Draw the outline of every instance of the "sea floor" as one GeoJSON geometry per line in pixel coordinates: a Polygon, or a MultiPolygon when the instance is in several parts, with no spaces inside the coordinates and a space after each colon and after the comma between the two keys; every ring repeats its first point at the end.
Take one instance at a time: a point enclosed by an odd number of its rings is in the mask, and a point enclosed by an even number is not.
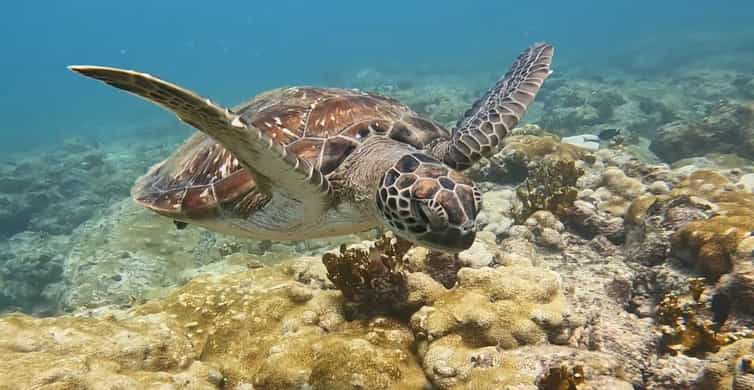
{"type": "MultiPolygon", "coordinates": [[[[0,314],[0,389],[106,388],[279,389],[298,388],[579,389],[754,389],[754,335],[749,330],[754,320],[754,207],[754,74],[695,64],[639,77],[624,68],[597,77],[575,66],[558,71],[546,84],[523,125],[506,140],[504,150],[470,170],[485,194],[479,237],[473,248],[453,258],[415,248],[399,259],[400,299],[387,299],[354,280],[360,293],[353,296],[331,265],[342,243],[366,249],[377,236],[376,231],[332,239],[282,243],[238,239],[191,227],[178,231],[171,221],[140,208],[128,198],[131,183],[188,137],[190,129],[169,123],[151,133],[134,133],[99,141],[73,136],[64,143],[12,155],[0,163],[0,314]],[[561,208],[537,211],[538,200],[572,193],[561,208]],[[545,163],[559,164],[554,172],[535,168],[545,163]],[[541,192],[522,191],[524,179],[541,192]]],[[[362,69],[341,77],[344,84],[395,97],[424,115],[450,127],[496,76],[485,73],[472,76],[417,74],[362,69]]]]}

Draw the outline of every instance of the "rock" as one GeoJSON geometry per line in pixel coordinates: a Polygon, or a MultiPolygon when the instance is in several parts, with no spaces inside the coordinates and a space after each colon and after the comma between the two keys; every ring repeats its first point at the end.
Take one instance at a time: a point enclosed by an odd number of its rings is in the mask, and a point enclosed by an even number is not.
{"type": "Polygon", "coordinates": [[[598,150],[600,146],[600,142],[599,138],[595,135],[589,134],[579,135],[567,137],[563,137],[561,140],[562,143],[570,144],[590,151],[594,151],[598,150]]]}
{"type": "Polygon", "coordinates": [[[632,206],[631,213],[627,227],[626,246],[627,260],[649,266],[659,265],[664,262],[670,254],[671,244],[671,239],[676,232],[691,222],[707,218],[705,204],[697,202],[692,197],[682,197],[667,199],[659,199],[655,197],[635,201],[632,206]]]}
{"type": "Polygon", "coordinates": [[[728,101],[723,101],[711,109],[702,121],[676,121],[668,124],[658,129],[650,147],[652,151],[664,160],[671,162],[691,156],[700,156],[711,152],[722,153],[735,153],[747,157],[754,157],[754,140],[752,136],[754,132],[754,105],[741,104],[728,101]]]}
{"type": "Polygon", "coordinates": [[[742,175],[737,184],[742,186],[749,192],[754,192],[754,173],[749,173],[749,174],[742,175]]]}
{"type": "Polygon", "coordinates": [[[728,278],[721,279],[720,284],[720,290],[730,296],[732,301],[737,309],[749,314],[754,314],[754,237],[747,237],[740,242],[732,261],[732,270],[728,278]]]}
{"type": "Polygon", "coordinates": [[[568,219],[569,224],[576,227],[577,231],[582,235],[588,238],[592,238],[596,236],[604,236],[614,243],[622,243],[625,235],[624,224],[624,219],[619,217],[609,215],[598,210],[594,204],[581,200],[576,200],[572,211],[568,219]]]}
{"type": "Polygon", "coordinates": [[[649,191],[654,194],[657,195],[665,194],[671,191],[667,183],[663,181],[659,181],[652,182],[649,187],[649,191]]]}
{"type": "Polygon", "coordinates": [[[20,310],[40,314],[53,314],[56,310],[60,292],[60,282],[62,281],[63,265],[69,243],[68,237],[37,232],[26,231],[15,235],[7,241],[0,244],[0,312],[20,310]]]}
{"type": "Polygon", "coordinates": [[[549,228],[544,228],[541,232],[539,236],[538,241],[542,246],[558,249],[562,248],[564,244],[562,239],[560,235],[556,230],[549,228]]]}
{"type": "Polygon", "coordinates": [[[499,254],[488,249],[495,246],[495,236],[492,232],[484,231],[477,234],[477,238],[473,245],[467,250],[459,253],[458,257],[462,265],[474,268],[488,267],[495,262],[499,254]]]}
{"type": "Polygon", "coordinates": [[[698,383],[699,377],[705,364],[703,360],[682,355],[676,356],[669,356],[658,359],[657,364],[653,366],[648,374],[647,384],[646,389],[692,389],[701,388],[698,383]]]}
{"type": "Polygon", "coordinates": [[[751,389],[754,384],[754,370],[751,369],[752,354],[754,354],[754,345],[751,340],[740,340],[732,344],[724,347],[707,360],[699,381],[699,388],[714,390],[732,389],[736,390],[743,389],[751,389]]]}

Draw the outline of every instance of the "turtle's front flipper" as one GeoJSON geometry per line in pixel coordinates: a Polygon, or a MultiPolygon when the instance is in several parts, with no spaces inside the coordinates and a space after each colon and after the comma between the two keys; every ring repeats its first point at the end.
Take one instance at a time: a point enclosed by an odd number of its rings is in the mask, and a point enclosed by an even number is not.
{"type": "Polygon", "coordinates": [[[70,69],[85,76],[93,78],[146,99],[175,113],[178,118],[210,136],[233,154],[244,166],[255,174],[261,192],[281,192],[301,205],[300,216],[304,221],[321,216],[326,206],[327,195],[330,189],[327,179],[311,164],[286,151],[284,146],[245,121],[238,115],[190,91],[147,74],[113,68],[94,66],[71,66],[70,69]]]}
{"type": "Polygon", "coordinates": [[[521,119],[545,80],[551,73],[550,66],[554,49],[550,44],[540,43],[530,47],[520,54],[508,72],[466,112],[453,131],[452,139],[438,144],[432,148],[432,152],[447,164],[459,170],[468,168],[481,158],[491,156],[500,149],[503,139],[521,119]]]}

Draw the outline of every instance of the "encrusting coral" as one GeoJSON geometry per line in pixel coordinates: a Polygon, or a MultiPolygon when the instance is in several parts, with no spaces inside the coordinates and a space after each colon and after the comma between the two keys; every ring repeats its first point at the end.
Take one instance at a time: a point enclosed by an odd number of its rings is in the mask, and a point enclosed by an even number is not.
{"type": "Polygon", "coordinates": [[[497,178],[505,178],[510,181],[518,181],[528,176],[530,163],[538,163],[546,160],[555,161],[561,161],[565,163],[574,162],[580,160],[591,162],[593,158],[586,149],[560,141],[555,135],[543,135],[525,134],[526,132],[539,133],[545,133],[542,129],[536,126],[532,125],[516,130],[520,133],[503,139],[505,145],[501,151],[490,159],[490,168],[497,178]]]}
{"type": "Polygon", "coordinates": [[[699,385],[699,389],[722,390],[726,389],[739,390],[746,390],[754,388],[754,349],[754,345],[751,340],[739,340],[733,344],[723,347],[716,353],[709,358],[701,374],[699,385]]]}
{"type": "MultiPolygon", "coordinates": [[[[408,320],[376,315],[347,320],[348,300],[326,282],[328,271],[318,259],[309,257],[228,275],[201,275],[169,295],[126,311],[104,308],[74,316],[35,318],[19,314],[0,317],[0,352],[5,357],[0,369],[0,389],[104,388],[109,387],[131,388],[270,389],[310,388],[315,389],[408,389],[431,388],[446,389],[469,388],[503,388],[507,385],[531,387],[549,369],[571,359],[584,366],[585,384],[625,387],[627,383],[620,378],[620,363],[608,355],[568,348],[562,335],[572,324],[565,320],[567,307],[558,275],[529,261],[493,268],[460,268],[457,281],[449,290],[424,271],[405,273],[408,307],[419,307],[408,320]]],[[[410,265],[424,261],[427,268],[436,260],[417,259],[431,255],[426,251],[407,252],[397,241],[380,240],[380,247],[393,256],[411,258],[410,265]]]]}
{"type": "Polygon", "coordinates": [[[493,268],[463,268],[458,272],[458,284],[451,290],[436,290],[439,295],[433,297],[411,317],[411,327],[419,340],[419,351],[426,375],[442,389],[464,387],[469,388],[502,387],[507,384],[526,383],[527,379],[503,363],[509,359],[505,352],[524,346],[545,343],[564,326],[563,316],[566,306],[557,275],[542,268],[522,265],[493,268]]]}
{"type": "Polygon", "coordinates": [[[710,201],[710,218],[688,223],[673,236],[671,243],[671,253],[698,266],[699,270],[710,279],[715,280],[732,270],[732,258],[739,243],[754,230],[754,196],[734,188],[727,178],[715,172],[701,170],[693,173],[671,192],[671,196],[695,196],[710,201]]]}
{"type": "Polygon", "coordinates": [[[427,381],[411,351],[414,338],[407,326],[387,318],[377,316],[366,320],[344,321],[342,294],[335,290],[323,290],[302,282],[324,277],[325,270],[310,266],[314,259],[309,258],[225,276],[204,276],[194,280],[163,299],[155,300],[126,312],[104,310],[93,318],[77,316],[34,318],[18,314],[0,318],[0,352],[5,357],[0,369],[0,389],[115,388],[155,388],[163,386],[198,389],[281,389],[302,388],[325,389],[357,388],[370,389],[418,389],[426,385],[427,381]]]}
{"type": "Polygon", "coordinates": [[[643,220],[647,210],[656,209],[662,205],[672,205],[668,210],[669,215],[682,222],[672,233],[670,240],[670,255],[681,259],[688,264],[694,266],[705,276],[713,282],[733,270],[733,257],[740,242],[754,231],[754,195],[740,189],[725,176],[717,172],[706,170],[698,170],[691,173],[670,192],[666,194],[641,196],[635,200],[628,209],[626,219],[635,224],[643,220]],[[687,215],[685,219],[680,216],[688,206],[696,210],[695,215],[687,215]],[[675,205],[682,205],[685,209],[678,209],[675,205]]]}

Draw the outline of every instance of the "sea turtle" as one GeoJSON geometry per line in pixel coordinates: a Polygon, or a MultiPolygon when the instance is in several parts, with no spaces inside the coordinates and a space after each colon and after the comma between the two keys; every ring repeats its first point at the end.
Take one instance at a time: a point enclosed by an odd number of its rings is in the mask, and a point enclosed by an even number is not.
{"type": "Polygon", "coordinates": [[[490,156],[500,149],[501,141],[519,121],[549,74],[553,50],[550,44],[540,43],[528,48],[517,58],[510,70],[464,114],[452,131],[419,115],[410,108],[391,98],[351,89],[296,87],[272,90],[232,109],[225,108],[188,90],[144,73],[99,66],[70,66],[71,70],[132,93],[174,112],[179,119],[199,130],[170,157],[154,166],[136,182],[131,194],[138,203],[181,224],[187,223],[234,235],[269,240],[296,240],[348,234],[382,226],[392,230],[397,236],[434,249],[457,252],[470,247],[476,235],[476,218],[481,206],[481,194],[473,182],[460,173],[484,156],[490,156]]]}

